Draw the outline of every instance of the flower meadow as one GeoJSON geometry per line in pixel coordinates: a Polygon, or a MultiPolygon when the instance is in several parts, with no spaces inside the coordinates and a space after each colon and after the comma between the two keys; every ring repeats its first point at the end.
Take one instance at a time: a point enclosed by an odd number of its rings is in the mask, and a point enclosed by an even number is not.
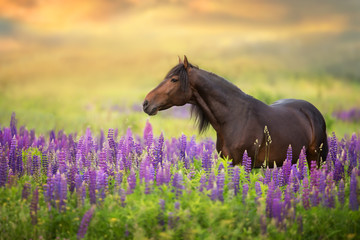
{"type": "Polygon", "coordinates": [[[163,133],[155,137],[151,124],[146,122],[142,136],[136,135],[129,128],[122,137],[117,129],[110,129],[97,135],[88,130],[82,135],[51,131],[48,136],[37,136],[34,130],[18,127],[14,113],[8,126],[0,127],[0,239],[233,239],[360,239],[360,214],[359,210],[360,196],[360,137],[354,133],[351,137],[339,139],[334,133],[329,138],[329,152],[327,160],[318,169],[314,161],[308,166],[305,151],[301,151],[297,164],[291,164],[292,150],[290,145],[283,167],[251,169],[251,160],[245,152],[242,166],[232,166],[230,160],[220,158],[216,152],[214,140],[208,139],[199,141],[193,136],[183,135],[166,139],[163,133]]]}

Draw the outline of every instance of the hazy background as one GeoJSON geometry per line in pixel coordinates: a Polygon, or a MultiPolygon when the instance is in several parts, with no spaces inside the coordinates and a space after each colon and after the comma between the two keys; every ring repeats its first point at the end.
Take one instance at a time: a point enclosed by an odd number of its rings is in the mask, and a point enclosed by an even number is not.
{"type": "MultiPolygon", "coordinates": [[[[314,103],[324,115],[329,127],[329,132],[336,131],[339,135],[359,130],[359,123],[349,123],[338,121],[332,117],[333,111],[349,109],[360,106],[360,0],[336,0],[309,1],[282,0],[268,1],[264,0],[248,1],[240,0],[213,1],[195,0],[191,1],[163,0],[144,1],[138,0],[0,0],[0,126],[8,125],[12,111],[16,113],[20,125],[26,124],[27,128],[35,128],[38,133],[45,133],[52,129],[63,129],[67,132],[82,131],[88,127],[95,129],[119,128],[123,132],[129,126],[140,133],[147,119],[153,124],[155,132],[163,131],[169,136],[184,133],[194,133],[193,122],[189,120],[186,109],[171,110],[150,118],[142,112],[140,106],[146,94],[161,81],[170,68],[177,64],[177,56],[186,54],[190,62],[206,70],[211,71],[233,82],[245,92],[268,103],[281,98],[302,98],[314,103]]],[[[211,131],[204,136],[212,136],[211,131]]]]}

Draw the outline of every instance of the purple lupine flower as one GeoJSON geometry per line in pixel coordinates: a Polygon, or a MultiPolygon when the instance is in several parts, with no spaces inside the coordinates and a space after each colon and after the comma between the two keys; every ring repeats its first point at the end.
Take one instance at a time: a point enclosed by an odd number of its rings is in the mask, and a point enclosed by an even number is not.
{"type": "Polygon", "coordinates": [[[319,205],[321,199],[320,198],[319,193],[320,195],[319,190],[316,186],[312,186],[312,189],[310,195],[310,201],[312,206],[314,207],[318,206],[318,203],[319,205]]]}
{"type": "Polygon", "coordinates": [[[147,182],[153,182],[155,179],[155,170],[152,164],[151,164],[147,167],[146,171],[146,175],[145,180],[147,182]]]}
{"type": "Polygon", "coordinates": [[[123,145],[122,143],[120,155],[121,157],[121,162],[123,163],[120,163],[120,170],[121,168],[121,164],[123,164],[123,169],[129,170],[130,168],[129,164],[127,160],[127,153],[126,155],[127,149],[127,145],[124,143],[123,145]]]}
{"type": "Polygon", "coordinates": [[[244,183],[242,187],[243,189],[242,194],[242,198],[243,204],[245,204],[245,200],[246,200],[249,188],[249,186],[246,182],[245,185],[244,183]]]}
{"type": "Polygon", "coordinates": [[[257,197],[254,199],[259,200],[257,199],[261,198],[262,194],[261,186],[260,182],[256,181],[255,184],[255,189],[257,197]]]}
{"type": "Polygon", "coordinates": [[[353,169],[352,172],[350,180],[350,191],[349,202],[349,206],[352,211],[357,211],[359,208],[359,203],[357,197],[358,193],[358,189],[357,176],[356,169],[353,169]]]}
{"type": "Polygon", "coordinates": [[[171,172],[170,167],[171,169],[171,164],[168,162],[164,162],[163,167],[164,181],[166,184],[170,183],[171,179],[171,172]]]}
{"type": "Polygon", "coordinates": [[[357,152],[356,150],[357,146],[357,142],[360,141],[360,139],[358,140],[356,135],[354,132],[351,138],[348,150],[348,155],[349,163],[348,174],[350,177],[353,167],[354,169],[357,165],[357,152]]]}
{"type": "Polygon", "coordinates": [[[148,155],[141,161],[139,169],[139,178],[141,183],[144,178],[145,180],[146,174],[146,168],[149,166],[150,162],[150,156],[148,155]]]}
{"type": "Polygon", "coordinates": [[[283,220],[283,205],[281,201],[280,202],[280,198],[276,197],[275,197],[272,202],[272,216],[276,221],[277,226],[279,227],[281,224],[283,220]]]}
{"type": "Polygon", "coordinates": [[[157,142],[155,145],[154,152],[154,156],[153,165],[155,169],[157,168],[159,164],[162,165],[163,161],[163,148],[164,140],[163,133],[161,133],[157,142]]]}
{"type": "Polygon", "coordinates": [[[186,149],[187,139],[186,135],[182,134],[179,140],[179,151],[180,149],[179,155],[179,159],[183,161],[184,161],[185,157],[186,149]]]}
{"type": "Polygon", "coordinates": [[[289,179],[291,171],[292,161],[292,148],[290,144],[287,150],[287,156],[286,160],[285,160],[282,168],[284,180],[284,184],[286,185],[289,184],[289,179]]]}
{"type": "Polygon", "coordinates": [[[16,136],[14,136],[11,141],[9,156],[9,166],[13,173],[16,173],[17,165],[17,141],[15,137],[16,136]]]}
{"type": "Polygon", "coordinates": [[[330,140],[329,149],[330,156],[333,164],[335,164],[335,162],[337,158],[338,142],[335,134],[333,131],[332,136],[330,140]]]}
{"type": "Polygon", "coordinates": [[[57,142],[56,139],[56,135],[54,130],[51,130],[49,136],[49,142],[57,142]]]}
{"type": "Polygon", "coordinates": [[[176,193],[177,197],[178,196],[182,193],[182,189],[184,189],[184,188],[182,181],[183,181],[181,173],[176,172],[173,177],[173,182],[172,184],[175,189],[176,193]]]}
{"type": "Polygon", "coordinates": [[[281,199],[282,195],[282,191],[277,187],[274,185],[275,189],[273,195],[273,199],[277,198],[280,199],[281,199]]]}
{"type": "Polygon", "coordinates": [[[7,159],[5,155],[2,151],[2,147],[0,145],[0,187],[6,186],[5,185],[7,181],[8,167],[7,159]]]}
{"type": "Polygon", "coordinates": [[[53,194],[54,190],[54,180],[52,176],[52,171],[49,169],[47,176],[47,190],[45,200],[46,201],[50,203],[53,199],[54,193],[53,194]]]}
{"type": "Polygon", "coordinates": [[[96,178],[96,188],[98,192],[98,198],[100,202],[104,201],[105,197],[106,193],[105,195],[107,184],[107,174],[101,169],[97,171],[96,178]]]}
{"type": "Polygon", "coordinates": [[[9,146],[11,145],[11,141],[13,137],[11,135],[11,129],[9,128],[4,128],[3,139],[2,145],[5,147],[6,145],[9,146]]]}
{"type": "Polygon", "coordinates": [[[219,193],[218,188],[216,184],[217,183],[214,183],[213,188],[212,188],[210,197],[212,201],[215,201],[219,199],[219,193]]]}
{"type": "Polygon", "coordinates": [[[189,179],[193,179],[195,177],[196,173],[195,171],[190,171],[187,176],[188,176],[189,179]]]}
{"type": "Polygon", "coordinates": [[[317,169],[317,165],[316,161],[311,161],[310,174],[311,174],[317,169]]]}
{"type": "Polygon", "coordinates": [[[212,171],[208,177],[208,181],[207,190],[209,190],[213,189],[213,186],[215,182],[215,175],[212,171]]]}
{"type": "Polygon", "coordinates": [[[75,189],[76,179],[75,179],[77,172],[77,168],[75,164],[72,164],[70,168],[70,171],[68,173],[67,179],[69,187],[70,192],[73,193],[74,189],[75,189]]]}
{"type": "Polygon", "coordinates": [[[278,175],[277,179],[278,183],[279,188],[280,187],[285,186],[284,173],[283,168],[279,168],[278,172],[277,176],[278,175]]]}
{"type": "Polygon", "coordinates": [[[235,166],[234,169],[233,177],[232,180],[234,189],[234,193],[235,197],[239,192],[240,184],[239,180],[240,182],[240,168],[237,166],[235,166]]]}
{"type": "Polygon", "coordinates": [[[218,172],[222,172],[220,171],[224,169],[224,166],[222,162],[221,162],[218,167],[218,172]]]}
{"type": "Polygon", "coordinates": [[[59,169],[60,173],[62,174],[66,172],[66,153],[64,149],[60,151],[58,155],[58,159],[59,169]]]}
{"type": "Polygon", "coordinates": [[[200,179],[200,183],[199,190],[201,193],[206,187],[206,175],[204,174],[202,174],[200,179]]]}
{"type": "Polygon", "coordinates": [[[101,169],[106,173],[108,173],[107,156],[106,152],[106,147],[102,149],[99,155],[99,165],[100,169],[101,169]]]}
{"type": "Polygon", "coordinates": [[[211,160],[212,151],[208,149],[205,146],[205,150],[203,151],[202,158],[202,167],[206,172],[210,172],[211,170],[212,163],[211,160]]]}
{"type": "Polygon", "coordinates": [[[50,199],[48,199],[48,194],[49,188],[48,184],[43,184],[43,191],[44,199],[45,203],[49,203],[50,201],[50,199]]]}
{"type": "Polygon", "coordinates": [[[145,139],[145,144],[147,148],[147,152],[149,152],[151,146],[153,141],[153,132],[151,124],[150,123],[148,119],[147,121],[144,129],[143,136],[144,141],[145,139]]]}
{"type": "Polygon", "coordinates": [[[311,190],[315,185],[316,189],[319,185],[319,174],[317,169],[316,168],[316,162],[314,161],[312,161],[311,164],[310,179],[311,177],[310,188],[311,190]]]}
{"type": "Polygon", "coordinates": [[[196,143],[195,136],[192,136],[189,143],[187,145],[186,152],[188,156],[188,157],[192,162],[195,156],[196,158],[197,147],[196,143]]]}
{"type": "Polygon", "coordinates": [[[75,178],[75,187],[76,191],[78,191],[82,185],[83,180],[82,179],[81,175],[76,173],[75,178]]]}
{"type": "Polygon", "coordinates": [[[137,140],[135,141],[137,141],[134,146],[135,150],[136,153],[139,158],[140,156],[141,155],[143,151],[141,143],[141,140],[137,134],[137,138],[136,136],[137,140]]]}
{"type": "Polygon", "coordinates": [[[43,174],[47,174],[48,170],[48,157],[46,152],[44,151],[43,151],[41,156],[42,164],[42,170],[43,174]]]}
{"type": "Polygon", "coordinates": [[[40,162],[39,157],[40,156],[34,155],[32,159],[31,171],[36,181],[38,181],[40,177],[40,162]]]}
{"type": "Polygon", "coordinates": [[[324,200],[324,206],[330,208],[334,208],[335,206],[335,202],[333,188],[331,187],[326,187],[325,191],[324,200]]]}
{"type": "Polygon", "coordinates": [[[275,163],[275,165],[272,172],[272,180],[274,181],[275,185],[275,187],[278,187],[279,185],[279,180],[278,171],[279,171],[275,163]]]}
{"type": "Polygon", "coordinates": [[[318,185],[319,183],[318,188],[320,193],[323,194],[324,194],[326,185],[326,170],[324,173],[324,171],[320,171],[318,172],[319,174],[319,181],[318,185]]]}
{"type": "Polygon", "coordinates": [[[33,192],[32,198],[30,206],[30,215],[32,220],[32,224],[35,225],[37,224],[37,217],[38,205],[39,197],[38,192],[38,188],[37,186],[33,192]]]}
{"type": "Polygon", "coordinates": [[[151,187],[152,183],[154,180],[154,176],[152,174],[152,170],[154,170],[154,168],[151,163],[150,166],[147,166],[145,172],[145,194],[149,194],[151,191],[151,187]]]}
{"type": "Polygon", "coordinates": [[[310,208],[310,202],[309,200],[310,192],[308,178],[304,178],[303,183],[303,189],[302,200],[304,209],[306,209],[306,210],[310,208]]]}
{"type": "Polygon", "coordinates": [[[89,172],[89,190],[90,204],[96,204],[96,171],[94,169],[90,169],[89,172]]]}
{"type": "Polygon", "coordinates": [[[265,175],[264,184],[268,184],[267,185],[271,182],[272,173],[270,169],[269,168],[268,166],[265,172],[265,175]]]}
{"type": "Polygon", "coordinates": [[[246,175],[246,179],[250,179],[249,175],[251,171],[251,157],[249,157],[247,151],[245,150],[243,155],[242,164],[244,167],[246,175]]]}
{"type": "Polygon", "coordinates": [[[115,186],[116,188],[120,188],[121,185],[123,180],[123,174],[120,170],[120,172],[116,172],[115,175],[115,186]]]}
{"type": "Polygon", "coordinates": [[[334,208],[335,206],[334,188],[334,185],[333,176],[332,172],[329,173],[326,179],[326,184],[324,196],[324,206],[330,208],[334,208]]]}
{"type": "Polygon", "coordinates": [[[224,186],[225,176],[224,172],[221,172],[217,175],[216,184],[217,182],[216,187],[217,185],[218,198],[220,201],[224,201],[223,194],[224,190],[224,186]]]}
{"type": "Polygon", "coordinates": [[[128,193],[129,195],[129,193],[133,193],[134,188],[135,190],[136,184],[136,174],[133,170],[132,168],[130,172],[130,173],[127,179],[128,181],[129,186],[128,193]]]}
{"type": "Polygon", "coordinates": [[[24,185],[22,191],[22,199],[25,200],[23,199],[27,200],[30,194],[31,188],[31,184],[28,182],[24,183],[24,185]]]}
{"type": "Polygon", "coordinates": [[[65,210],[65,202],[67,198],[67,183],[65,178],[63,174],[60,174],[59,172],[55,175],[54,186],[55,200],[59,211],[61,211],[61,212],[65,210]]]}
{"type": "Polygon", "coordinates": [[[176,201],[174,204],[174,208],[175,210],[179,210],[180,208],[180,202],[176,201]]]}
{"type": "Polygon", "coordinates": [[[284,206],[286,209],[290,209],[292,204],[291,205],[291,201],[293,198],[293,194],[294,196],[292,189],[292,184],[291,184],[287,186],[284,193],[284,206]]]}
{"type": "Polygon", "coordinates": [[[110,128],[109,130],[108,128],[108,133],[107,140],[108,138],[109,147],[111,154],[109,157],[112,157],[112,161],[110,162],[113,162],[116,158],[116,153],[117,151],[115,142],[114,137],[114,129],[110,128]]]}
{"type": "Polygon", "coordinates": [[[344,167],[342,163],[339,159],[336,158],[335,161],[334,169],[333,174],[334,179],[336,182],[340,181],[340,179],[344,178],[344,167]]]}
{"type": "Polygon", "coordinates": [[[11,116],[10,126],[11,132],[11,137],[13,137],[17,135],[17,127],[16,129],[17,122],[16,115],[14,111],[11,116]]]}
{"type": "Polygon", "coordinates": [[[272,207],[274,195],[275,185],[273,181],[271,181],[268,186],[268,188],[266,200],[266,212],[267,216],[271,218],[273,215],[272,211],[272,207]]]}
{"type": "Polygon", "coordinates": [[[159,186],[163,184],[164,184],[165,180],[164,182],[164,171],[162,167],[160,166],[158,169],[156,176],[156,185],[159,186]]]}
{"type": "Polygon", "coordinates": [[[103,145],[105,141],[105,137],[103,129],[100,130],[100,135],[98,139],[98,142],[96,152],[97,150],[101,151],[103,147],[103,145]]]}
{"type": "Polygon", "coordinates": [[[297,170],[296,165],[293,165],[292,169],[291,170],[290,176],[290,180],[292,184],[294,193],[296,193],[298,191],[299,187],[299,181],[297,177],[297,170]]]}
{"type": "Polygon", "coordinates": [[[89,224],[93,216],[95,208],[95,206],[92,206],[84,215],[81,221],[77,235],[77,238],[80,239],[84,238],[85,235],[88,229],[89,224]]]}
{"type": "Polygon", "coordinates": [[[301,150],[299,157],[298,164],[298,170],[299,168],[298,174],[299,180],[303,180],[304,178],[304,170],[306,163],[306,151],[304,146],[301,150]]]}
{"type": "Polygon", "coordinates": [[[133,153],[134,147],[134,143],[133,134],[130,128],[128,128],[126,134],[125,142],[127,146],[126,150],[127,150],[126,154],[129,155],[132,151],[133,153]]]}
{"type": "Polygon", "coordinates": [[[343,179],[341,179],[338,186],[338,200],[341,206],[343,207],[343,206],[345,202],[345,187],[343,179]]]}

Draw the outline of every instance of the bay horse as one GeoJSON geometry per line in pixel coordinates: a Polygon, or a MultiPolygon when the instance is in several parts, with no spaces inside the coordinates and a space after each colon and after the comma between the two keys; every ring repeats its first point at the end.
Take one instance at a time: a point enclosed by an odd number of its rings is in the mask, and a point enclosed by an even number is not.
{"type": "Polygon", "coordinates": [[[216,148],[222,157],[227,157],[232,160],[232,165],[241,164],[245,149],[252,160],[252,168],[260,168],[266,160],[269,167],[273,167],[275,162],[277,166],[282,166],[286,158],[288,146],[292,146],[292,165],[297,162],[301,149],[305,146],[309,168],[311,161],[316,161],[319,167],[321,160],[325,162],[328,151],[328,146],[325,120],[319,110],[312,104],[304,100],[288,99],[283,99],[268,105],[246,94],[233,84],[223,78],[199,68],[189,63],[185,55],[183,62],[179,57],[179,64],[172,68],[161,83],[157,87],[147,94],[143,103],[143,111],[149,115],[156,115],[158,111],[164,110],[174,106],[181,106],[188,103],[192,105],[191,110],[195,115],[200,134],[211,125],[215,130],[217,134],[216,148]]]}

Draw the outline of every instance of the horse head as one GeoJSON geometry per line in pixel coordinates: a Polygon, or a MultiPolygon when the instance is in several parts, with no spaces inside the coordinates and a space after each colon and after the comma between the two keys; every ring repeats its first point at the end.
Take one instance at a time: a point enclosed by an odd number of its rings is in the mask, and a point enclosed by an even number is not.
{"type": "Polygon", "coordinates": [[[173,106],[180,106],[184,105],[189,102],[192,96],[192,91],[189,82],[189,70],[193,67],[187,60],[185,55],[183,62],[179,57],[179,64],[172,68],[161,83],[151,91],[147,95],[143,103],[143,111],[149,115],[156,115],[158,111],[164,110],[172,107],[173,106]]]}

